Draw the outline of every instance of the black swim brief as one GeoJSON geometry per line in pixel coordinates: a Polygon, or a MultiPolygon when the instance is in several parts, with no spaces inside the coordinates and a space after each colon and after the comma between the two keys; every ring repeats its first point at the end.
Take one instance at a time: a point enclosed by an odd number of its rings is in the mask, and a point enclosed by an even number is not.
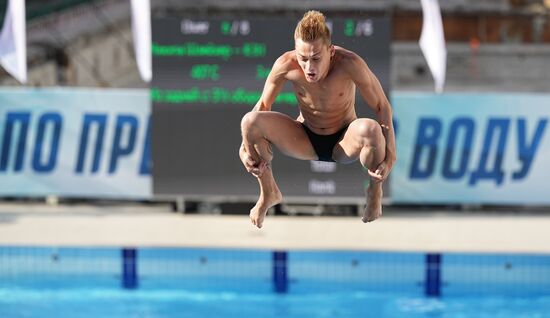
{"type": "Polygon", "coordinates": [[[340,140],[342,136],[347,129],[349,125],[345,126],[337,132],[333,134],[329,135],[321,135],[317,134],[312,131],[302,122],[302,127],[303,127],[318,157],[318,160],[321,161],[334,162],[334,159],[332,158],[332,154],[334,147],[340,140]]]}

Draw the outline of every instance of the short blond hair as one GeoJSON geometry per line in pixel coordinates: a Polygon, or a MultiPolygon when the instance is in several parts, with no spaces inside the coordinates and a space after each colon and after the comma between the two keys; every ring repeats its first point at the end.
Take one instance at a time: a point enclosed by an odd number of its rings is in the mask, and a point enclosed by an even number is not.
{"type": "Polygon", "coordinates": [[[294,37],[295,40],[300,39],[304,41],[310,42],[322,39],[324,43],[330,46],[331,44],[331,38],[330,31],[325,22],[325,16],[319,11],[312,10],[307,12],[306,12],[302,18],[297,25],[295,30],[294,37]]]}

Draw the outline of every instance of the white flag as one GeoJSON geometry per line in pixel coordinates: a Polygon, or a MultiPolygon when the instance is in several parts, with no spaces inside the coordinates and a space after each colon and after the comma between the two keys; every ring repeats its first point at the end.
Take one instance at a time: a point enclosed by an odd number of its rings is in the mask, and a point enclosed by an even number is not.
{"type": "Polygon", "coordinates": [[[27,83],[27,78],[26,42],[26,33],[25,4],[24,0],[9,0],[2,30],[0,34],[0,65],[17,80],[22,83],[27,83]]]}
{"type": "Polygon", "coordinates": [[[423,23],[421,36],[419,42],[422,51],[425,57],[435,82],[435,89],[437,93],[441,93],[445,84],[446,68],[446,60],[447,54],[443,29],[443,25],[438,0],[421,0],[423,12],[423,23]]]}
{"type": "Polygon", "coordinates": [[[152,77],[151,35],[151,23],[150,0],[131,0],[132,12],[132,26],[136,60],[141,77],[146,82],[150,82],[152,77]]]}

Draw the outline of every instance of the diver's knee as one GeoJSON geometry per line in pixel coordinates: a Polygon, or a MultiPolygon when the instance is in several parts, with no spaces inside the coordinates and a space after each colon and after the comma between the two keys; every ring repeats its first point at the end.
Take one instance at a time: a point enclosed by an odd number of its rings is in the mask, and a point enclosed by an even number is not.
{"type": "Polygon", "coordinates": [[[372,119],[364,118],[360,118],[362,119],[358,119],[353,123],[356,136],[361,139],[363,146],[368,147],[378,146],[378,143],[380,143],[383,136],[382,128],[378,122],[372,119]]]}
{"type": "Polygon", "coordinates": [[[251,128],[259,126],[259,122],[260,122],[262,116],[261,116],[260,112],[256,111],[252,111],[247,113],[243,116],[243,117],[241,121],[241,130],[244,131],[251,129],[251,128]]]}
{"type": "Polygon", "coordinates": [[[364,138],[370,138],[368,137],[378,136],[382,134],[382,132],[380,124],[376,121],[372,119],[367,118],[364,118],[356,120],[356,130],[358,135],[364,138]]]}

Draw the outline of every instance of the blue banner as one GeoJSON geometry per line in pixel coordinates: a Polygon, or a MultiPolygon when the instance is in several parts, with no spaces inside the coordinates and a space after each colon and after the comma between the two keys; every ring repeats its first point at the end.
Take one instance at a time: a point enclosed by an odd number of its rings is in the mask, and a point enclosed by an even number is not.
{"type": "Polygon", "coordinates": [[[550,113],[550,94],[447,94],[439,95],[401,92],[391,95],[396,121],[398,159],[391,176],[391,200],[396,203],[421,203],[444,204],[462,203],[483,204],[516,204],[543,205],[550,204],[550,196],[547,186],[550,175],[546,160],[550,155],[550,145],[548,121],[550,113]]]}
{"type": "Polygon", "coordinates": [[[69,197],[148,198],[152,197],[150,165],[150,102],[148,90],[69,89],[65,88],[43,89],[11,89],[0,89],[0,196],[39,196],[52,195],[69,197]]]}

